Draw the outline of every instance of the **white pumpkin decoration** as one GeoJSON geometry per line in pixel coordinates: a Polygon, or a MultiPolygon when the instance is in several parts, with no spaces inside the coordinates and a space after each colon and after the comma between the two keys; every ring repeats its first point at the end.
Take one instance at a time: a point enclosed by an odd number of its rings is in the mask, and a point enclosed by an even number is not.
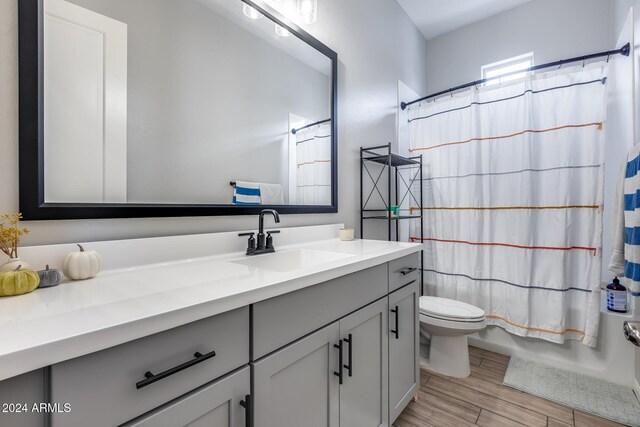
{"type": "Polygon", "coordinates": [[[78,244],[80,251],[78,252],[71,252],[66,257],[63,264],[63,271],[66,277],[75,280],[81,280],[91,278],[97,275],[101,271],[102,261],[100,255],[96,252],[92,250],[85,250],[82,246],[78,244]]]}

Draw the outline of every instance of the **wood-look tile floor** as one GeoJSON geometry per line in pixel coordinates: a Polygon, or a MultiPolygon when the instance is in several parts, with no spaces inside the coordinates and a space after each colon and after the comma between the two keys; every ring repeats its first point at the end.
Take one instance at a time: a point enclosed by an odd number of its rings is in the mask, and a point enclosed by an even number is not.
{"type": "Polygon", "coordinates": [[[426,370],[421,370],[421,387],[418,394],[418,400],[410,403],[394,424],[397,427],[450,427],[479,425],[486,427],[529,426],[539,426],[560,427],[564,426],[595,427],[622,426],[620,424],[596,417],[532,395],[504,386],[503,381],[510,357],[469,346],[471,367],[471,374],[468,378],[460,379],[442,376],[426,370]]]}

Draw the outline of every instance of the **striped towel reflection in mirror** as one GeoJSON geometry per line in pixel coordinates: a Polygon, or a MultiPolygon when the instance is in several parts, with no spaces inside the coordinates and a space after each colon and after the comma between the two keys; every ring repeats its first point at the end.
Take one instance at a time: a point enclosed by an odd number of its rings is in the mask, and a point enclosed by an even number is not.
{"type": "Polygon", "coordinates": [[[234,189],[233,202],[231,203],[238,205],[261,205],[260,189],[260,185],[256,183],[237,181],[234,189]]]}

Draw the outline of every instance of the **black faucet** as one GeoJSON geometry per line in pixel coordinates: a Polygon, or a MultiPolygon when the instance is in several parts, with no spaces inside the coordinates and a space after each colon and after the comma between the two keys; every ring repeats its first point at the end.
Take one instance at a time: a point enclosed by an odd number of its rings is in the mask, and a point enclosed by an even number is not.
{"type": "Polygon", "coordinates": [[[249,255],[255,255],[275,252],[275,249],[273,245],[273,239],[272,234],[281,233],[277,230],[267,231],[265,237],[264,226],[264,215],[268,213],[273,215],[275,223],[280,223],[280,217],[278,212],[272,209],[265,209],[260,212],[259,217],[259,227],[257,241],[254,237],[255,232],[243,233],[239,234],[239,236],[249,236],[246,254],[249,255]]]}

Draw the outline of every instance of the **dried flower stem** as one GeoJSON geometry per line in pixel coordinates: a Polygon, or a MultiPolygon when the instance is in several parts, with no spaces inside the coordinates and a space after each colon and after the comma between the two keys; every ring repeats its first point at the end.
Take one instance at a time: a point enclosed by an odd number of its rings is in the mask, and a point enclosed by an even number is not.
{"type": "Polygon", "coordinates": [[[0,250],[11,258],[18,258],[18,247],[21,236],[29,233],[29,228],[19,228],[18,224],[23,215],[19,213],[12,214],[3,214],[0,218],[0,250]]]}

